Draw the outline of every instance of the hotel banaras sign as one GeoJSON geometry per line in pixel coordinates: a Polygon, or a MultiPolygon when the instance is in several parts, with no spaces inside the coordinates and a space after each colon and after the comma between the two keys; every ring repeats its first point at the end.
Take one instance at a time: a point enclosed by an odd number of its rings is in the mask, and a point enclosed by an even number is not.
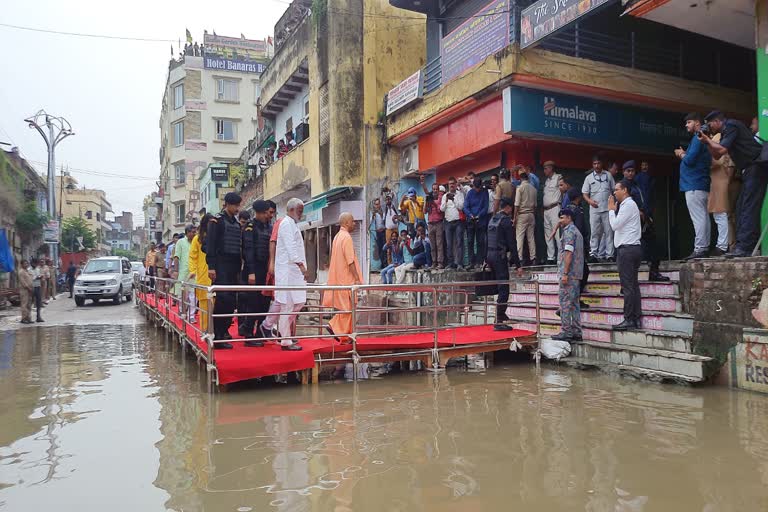
{"type": "Polygon", "coordinates": [[[603,146],[613,146],[638,149],[660,153],[669,153],[679,145],[688,143],[690,139],[683,126],[683,113],[644,108],[552,92],[515,87],[508,87],[503,94],[504,129],[506,133],[539,135],[554,139],[563,139],[603,146]]]}
{"type": "Polygon", "coordinates": [[[521,12],[520,43],[522,50],[566,26],[577,19],[614,0],[539,0],[521,12]]]}
{"type": "Polygon", "coordinates": [[[444,37],[441,42],[441,62],[442,82],[446,83],[482,61],[487,57],[501,50],[510,44],[510,15],[509,0],[494,0],[469,18],[464,23],[444,37]]]}

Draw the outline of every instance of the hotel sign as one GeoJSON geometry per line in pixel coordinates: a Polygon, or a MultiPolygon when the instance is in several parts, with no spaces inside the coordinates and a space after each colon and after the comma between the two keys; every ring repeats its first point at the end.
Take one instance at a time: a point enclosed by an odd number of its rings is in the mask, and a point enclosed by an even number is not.
{"type": "Polygon", "coordinates": [[[240,59],[234,59],[211,56],[204,56],[204,67],[207,69],[212,69],[226,71],[249,73],[262,73],[266,67],[264,63],[240,59]]]}
{"type": "Polygon", "coordinates": [[[598,8],[608,4],[614,0],[538,0],[530,6],[522,11],[521,16],[520,37],[521,41],[520,45],[522,49],[532,45],[598,8]]]}

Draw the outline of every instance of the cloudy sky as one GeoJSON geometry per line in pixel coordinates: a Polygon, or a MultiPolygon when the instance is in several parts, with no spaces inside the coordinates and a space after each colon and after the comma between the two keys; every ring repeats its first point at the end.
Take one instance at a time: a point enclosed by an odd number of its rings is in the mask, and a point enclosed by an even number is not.
{"type": "Polygon", "coordinates": [[[215,2],[196,0],[177,2],[134,0],[130,2],[106,2],[102,0],[74,0],[67,2],[47,0],[4,1],[0,23],[55,31],[167,40],[163,42],[146,42],[89,37],[77,37],[22,30],[0,25],[0,47],[4,48],[3,78],[0,82],[0,141],[19,146],[22,154],[44,173],[47,159],[45,144],[37,132],[27,127],[23,120],[40,109],[68,119],[77,133],[57,146],[57,175],[59,165],[68,166],[81,185],[105,190],[116,213],[128,209],[140,221],[142,198],[154,189],[159,170],[159,116],[171,47],[178,53],[178,40],[184,41],[185,29],[189,29],[196,40],[202,41],[203,29],[222,35],[262,39],[273,33],[274,25],[290,3],[286,0],[215,2]]]}

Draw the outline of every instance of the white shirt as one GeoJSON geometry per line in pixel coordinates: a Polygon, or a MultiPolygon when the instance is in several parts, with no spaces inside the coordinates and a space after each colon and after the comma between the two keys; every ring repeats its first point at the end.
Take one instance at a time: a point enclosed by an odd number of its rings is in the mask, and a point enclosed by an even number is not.
{"type": "Polygon", "coordinates": [[[449,192],[442,196],[440,210],[445,213],[445,220],[449,222],[460,220],[460,216],[459,212],[463,210],[464,204],[464,196],[460,189],[457,188],[453,200],[449,200],[448,197],[449,192]]]}
{"type": "MultiPolygon", "coordinates": [[[[286,215],[281,222],[278,231],[275,259],[275,286],[305,286],[306,282],[297,263],[306,264],[306,259],[304,241],[300,230],[292,217],[286,215]]],[[[306,290],[275,290],[275,300],[282,304],[302,304],[306,302],[306,290]]]]}
{"type": "Polygon", "coordinates": [[[385,219],[385,227],[390,230],[394,229],[398,229],[398,223],[393,218],[398,215],[394,205],[384,205],[385,219]]]}
{"type": "Polygon", "coordinates": [[[543,192],[543,206],[546,208],[556,204],[560,204],[562,200],[562,194],[559,189],[559,181],[561,178],[560,174],[554,173],[553,175],[546,179],[543,192]]]}
{"type": "Polygon", "coordinates": [[[494,190],[489,188],[488,192],[489,198],[489,205],[488,212],[489,214],[493,214],[494,203],[496,199],[496,195],[494,190]]]}
{"type": "Polygon", "coordinates": [[[620,204],[618,216],[614,210],[609,211],[609,221],[614,233],[614,244],[616,248],[625,245],[639,245],[641,242],[641,222],[639,209],[634,201],[631,197],[627,197],[620,204]]]}
{"type": "Polygon", "coordinates": [[[607,211],[608,198],[611,194],[614,188],[615,184],[613,177],[608,171],[604,170],[599,174],[593,171],[586,178],[582,187],[582,193],[587,194],[590,198],[598,203],[598,207],[590,209],[590,212],[602,213],[607,211]]]}

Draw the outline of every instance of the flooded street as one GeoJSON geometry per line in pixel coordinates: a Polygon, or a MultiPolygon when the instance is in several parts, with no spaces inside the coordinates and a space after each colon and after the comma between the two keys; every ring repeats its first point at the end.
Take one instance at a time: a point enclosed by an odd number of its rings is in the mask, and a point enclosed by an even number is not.
{"type": "MultiPolygon", "coordinates": [[[[129,511],[465,511],[469,510],[682,511],[768,510],[768,397],[720,388],[689,388],[643,383],[545,365],[538,371],[528,363],[499,363],[482,373],[450,369],[446,374],[404,373],[358,382],[326,382],[314,388],[291,385],[259,386],[209,396],[197,365],[159,332],[138,322],[119,325],[65,325],[0,332],[0,510],[129,511]]],[[[130,305],[122,305],[126,315],[134,314],[130,305]]]]}

